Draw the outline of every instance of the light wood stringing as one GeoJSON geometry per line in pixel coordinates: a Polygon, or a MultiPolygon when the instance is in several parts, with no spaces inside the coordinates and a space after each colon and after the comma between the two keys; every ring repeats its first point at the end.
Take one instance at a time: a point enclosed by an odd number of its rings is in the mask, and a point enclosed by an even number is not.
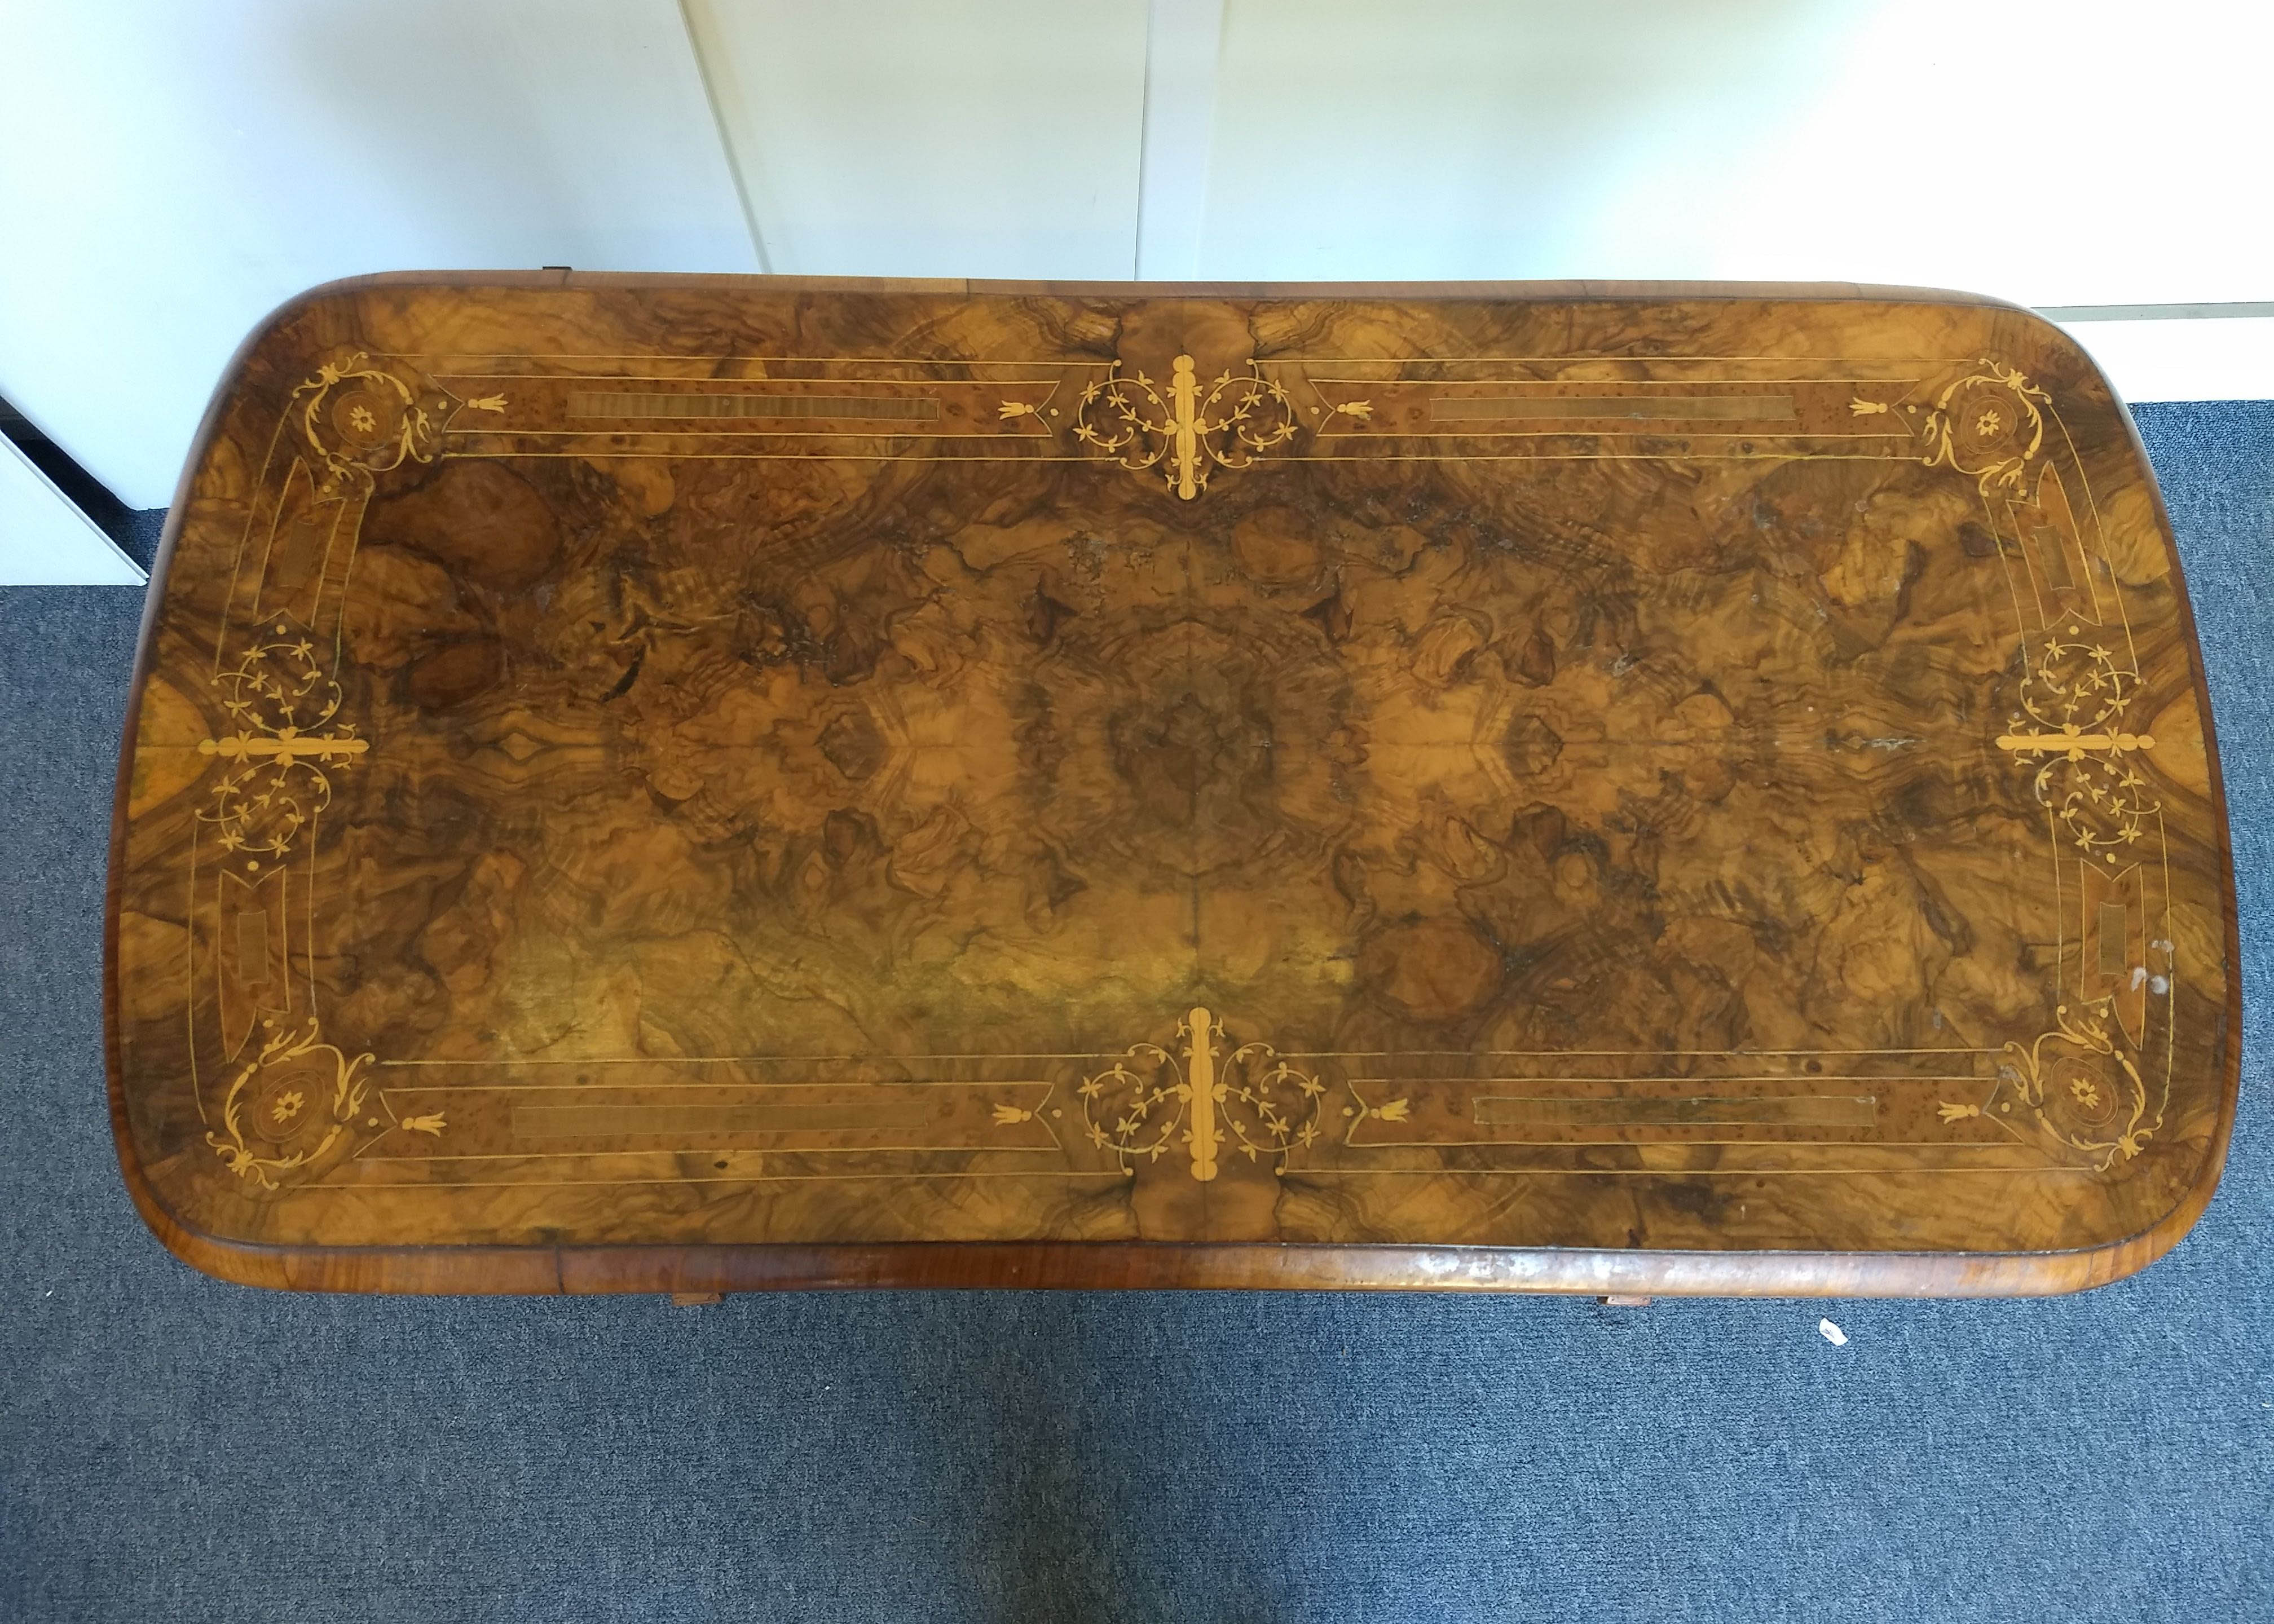
{"type": "Polygon", "coordinates": [[[2128,421],[2083,356],[2025,312],[1896,289],[1139,289],[531,276],[369,280],[308,295],[255,335],[222,388],[173,515],[122,762],[109,972],[114,1107],[130,1187],[159,1234],[201,1268],[263,1284],[379,1289],[715,1289],[768,1283],[1316,1284],[1671,1291],[2044,1291],[2112,1279],[2167,1248],[2209,1199],[2233,1115],[2238,1012],[2232,876],[2200,664],[2168,529],[2128,421]]]}

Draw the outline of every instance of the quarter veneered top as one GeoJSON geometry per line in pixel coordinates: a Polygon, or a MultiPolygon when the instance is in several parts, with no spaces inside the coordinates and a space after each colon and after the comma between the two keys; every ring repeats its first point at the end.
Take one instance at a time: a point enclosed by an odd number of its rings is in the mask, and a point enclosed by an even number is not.
{"type": "MultiPolygon", "coordinates": [[[[1325,1248],[1478,1246],[1709,1253],[2023,1253],[2099,1249],[2190,1218],[2215,1176],[2234,1071],[2231,879],[2191,626],[2150,476],[2120,407],[2075,348],[2024,312],[1926,295],[1770,291],[984,289],[536,277],[352,283],[304,298],[258,335],[223,387],[192,471],[149,628],[119,813],[111,1018],[123,1154],[153,1220],[207,1267],[262,1280],[339,1248],[404,1248],[390,1282],[480,1287],[504,1248],[768,1246],[775,1276],[832,1274],[794,1248],[907,1242],[1306,1243],[1325,1248]]],[[[1190,1249],[1147,1271],[1103,1244],[1062,1278],[1235,1279],[1258,1255],[1190,1249]]]]}

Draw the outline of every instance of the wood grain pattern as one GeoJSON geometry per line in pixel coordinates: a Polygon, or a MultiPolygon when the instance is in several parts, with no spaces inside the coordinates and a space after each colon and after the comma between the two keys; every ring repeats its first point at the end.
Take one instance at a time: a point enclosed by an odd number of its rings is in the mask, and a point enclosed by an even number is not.
{"type": "Polygon", "coordinates": [[[2126,1274],[2171,1245],[2210,1197],[2233,1110],[2239,1011],[2232,875],[2205,689],[2170,533],[2129,423],[2085,357],[2026,312],[1904,289],[1031,288],[554,275],[368,279],[304,297],[253,337],[223,383],[186,478],[145,631],[115,832],[109,997],[114,1121],[138,1206],[177,1253],[233,1280],[345,1289],[694,1291],[804,1283],[1320,1285],[1676,1291],[1988,1293],[2071,1289],[2126,1274]]]}

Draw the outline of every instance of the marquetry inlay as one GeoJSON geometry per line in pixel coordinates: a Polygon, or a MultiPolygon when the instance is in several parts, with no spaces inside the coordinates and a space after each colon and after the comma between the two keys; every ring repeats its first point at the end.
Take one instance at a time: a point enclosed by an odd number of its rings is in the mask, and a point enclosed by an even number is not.
{"type": "MultiPolygon", "coordinates": [[[[2120,411],[2074,346],[2022,313],[1962,302],[1764,295],[1223,297],[813,289],[722,279],[658,296],[644,284],[352,286],[293,306],[244,356],[200,452],[154,619],[122,798],[113,1015],[130,1169],[187,1231],[380,1279],[473,1281],[450,1248],[699,1248],[999,1243],[1409,1248],[1414,1284],[1483,1246],[1546,1257],[2082,1254],[2148,1233],[2202,1191],[2232,1074],[2229,881],[2195,649],[2152,486],[2120,411]]],[[[1182,1262],[1055,1264],[1067,1279],[1202,1278],[1182,1262]]],[[[1278,1249],[1208,1279],[1326,1278],[1278,1249]]]]}

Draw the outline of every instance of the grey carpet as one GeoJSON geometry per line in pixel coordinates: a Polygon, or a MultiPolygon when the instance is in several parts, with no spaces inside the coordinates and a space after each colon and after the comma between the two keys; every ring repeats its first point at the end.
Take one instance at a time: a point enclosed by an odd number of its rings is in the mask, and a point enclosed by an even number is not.
{"type": "Polygon", "coordinates": [[[2251,1003],[2243,1109],[2225,1186],[2192,1237],[2144,1275],[2077,1298],[1982,1304],[1667,1303],[1637,1312],[1582,1301],[1305,1295],[782,1295],[680,1312],[651,1298],[575,1301],[341,1299],[267,1294],[216,1284],[173,1262],[141,1229],[118,1184],[104,1110],[97,971],[108,799],[136,597],[94,589],[0,592],[0,1620],[2231,1620],[2274,1615],[2274,1376],[2266,976],[2274,964],[2274,404],[2143,408],[2140,415],[2178,527],[2207,646],[2233,810],[2251,1003]],[[1846,1327],[1844,1349],[1817,1335],[1820,1312],[1846,1327]]]}

